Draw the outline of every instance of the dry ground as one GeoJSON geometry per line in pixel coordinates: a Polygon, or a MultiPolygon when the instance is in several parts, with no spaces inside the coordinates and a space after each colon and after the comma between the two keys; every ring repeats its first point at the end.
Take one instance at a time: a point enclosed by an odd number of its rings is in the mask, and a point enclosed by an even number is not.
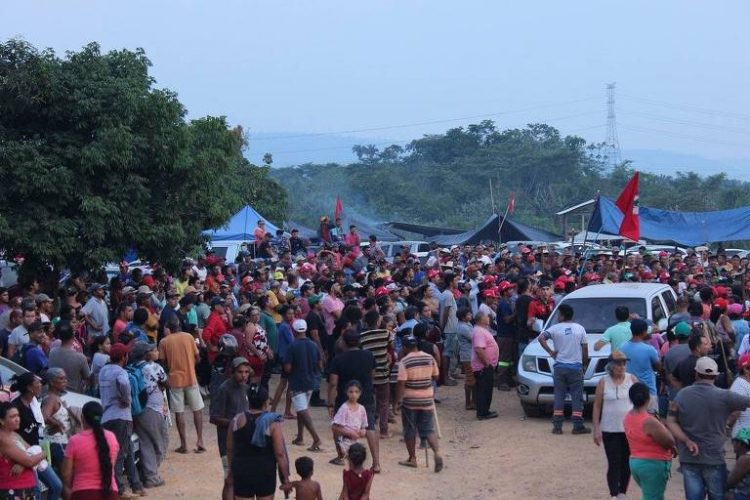
{"type": "MultiPolygon", "coordinates": [[[[419,469],[407,469],[396,464],[407,456],[401,437],[401,423],[392,425],[393,438],[381,441],[381,460],[383,472],[375,477],[371,498],[404,499],[609,499],[605,478],[606,464],[603,449],[596,447],[590,435],[574,436],[570,434],[570,423],[566,423],[564,436],[553,436],[549,419],[524,419],[515,393],[495,392],[492,407],[501,414],[497,419],[479,422],[472,413],[463,410],[463,387],[440,387],[442,402],[438,407],[442,438],[440,443],[445,460],[445,468],[439,475],[426,468],[424,451],[418,450],[419,469]]],[[[182,455],[171,452],[178,444],[176,429],[171,429],[170,454],[161,469],[167,484],[161,488],[148,490],[148,499],[220,499],[222,472],[216,444],[215,427],[209,424],[206,411],[204,428],[207,453],[182,455]]],[[[335,454],[325,408],[313,408],[316,429],[324,438],[325,453],[313,454],[290,444],[296,432],[296,422],[285,422],[285,434],[293,470],[293,460],[305,453],[315,459],[315,479],[321,483],[325,500],[338,498],[341,486],[341,468],[326,463],[335,454]]],[[[677,471],[676,459],[667,491],[667,499],[684,498],[681,475],[677,471]]],[[[191,448],[196,444],[191,419],[188,415],[188,438],[191,448]]],[[[640,490],[631,479],[629,498],[640,498],[640,490]]],[[[284,498],[280,491],[275,498],[284,498]]]]}

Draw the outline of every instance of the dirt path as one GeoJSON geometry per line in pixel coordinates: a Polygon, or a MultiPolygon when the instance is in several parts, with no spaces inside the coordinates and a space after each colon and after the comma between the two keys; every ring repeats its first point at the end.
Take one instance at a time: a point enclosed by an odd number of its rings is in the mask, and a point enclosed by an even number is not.
{"type": "MultiPolygon", "coordinates": [[[[609,499],[605,478],[606,462],[603,449],[596,447],[590,435],[574,436],[570,434],[570,423],[566,423],[564,436],[552,436],[549,419],[524,419],[515,393],[494,392],[493,408],[501,412],[498,419],[480,422],[475,419],[473,413],[463,410],[463,387],[440,387],[443,402],[438,407],[442,438],[440,443],[445,460],[445,469],[439,475],[426,468],[424,451],[418,450],[419,469],[406,469],[396,464],[407,456],[401,437],[400,423],[392,427],[392,439],[380,441],[383,473],[375,477],[372,493],[374,499],[542,499],[609,499]]],[[[220,498],[222,472],[217,450],[215,428],[209,424],[205,414],[205,439],[208,451],[201,455],[182,455],[171,452],[178,444],[176,429],[172,429],[169,456],[161,468],[167,484],[163,487],[149,490],[148,499],[209,499],[220,498]]],[[[341,468],[326,463],[335,453],[324,408],[314,408],[315,427],[324,439],[325,453],[315,454],[290,444],[296,432],[295,421],[285,422],[285,434],[293,470],[293,460],[306,453],[315,460],[315,479],[321,483],[325,500],[337,498],[341,487],[341,468]]],[[[677,463],[675,459],[666,499],[684,498],[681,475],[676,471],[677,463]]],[[[189,446],[195,446],[192,422],[188,416],[189,446]]],[[[629,498],[639,498],[641,493],[632,480],[629,498]]],[[[275,498],[284,498],[280,492],[275,498]]]]}

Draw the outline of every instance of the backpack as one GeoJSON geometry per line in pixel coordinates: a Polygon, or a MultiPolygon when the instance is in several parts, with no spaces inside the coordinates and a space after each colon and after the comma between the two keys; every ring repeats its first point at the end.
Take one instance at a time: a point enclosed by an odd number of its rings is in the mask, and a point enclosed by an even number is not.
{"type": "Polygon", "coordinates": [[[140,415],[145,409],[148,398],[148,391],[147,391],[145,378],[143,374],[143,366],[147,362],[143,361],[134,365],[132,364],[128,365],[126,369],[130,383],[131,401],[131,412],[133,417],[140,415]]]}

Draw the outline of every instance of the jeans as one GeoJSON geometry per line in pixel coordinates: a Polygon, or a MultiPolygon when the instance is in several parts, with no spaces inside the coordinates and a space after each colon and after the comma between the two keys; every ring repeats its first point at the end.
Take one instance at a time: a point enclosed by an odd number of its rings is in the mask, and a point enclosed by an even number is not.
{"type": "Polygon", "coordinates": [[[681,463],[686,500],[702,500],[708,495],[708,500],[723,500],[727,476],[726,464],[718,465],[709,465],[685,463],[681,463]]]}
{"type": "Polygon", "coordinates": [[[126,472],[130,488],[134,491],[138,491],[143,489],[135,464],[131,441],[131,435],[133,432],[133,423],[130,421],[117,419],[108,421],[101,425],[108,430],[114,433],[120,447],[117,455],[114,469],[115,479],[120,492],[124,491],[124,475],[126,472]]]}
{"type": "Polygon", "coordinates": [[[449,366],[447,366],[447,374],[450,375],[455,369],[458,364],[458,337],[457,333],[445,333],[444,336],[445,340],[443,350],[443,356],[448,357],[449,359],[449,366]]]}
{"type": "Polygon", "coordinates": [[[390,383],[383,383],[373,385],[376,398],[376,402],[379,424],[379,431],[382,436],[388,434],[389,425],[388,417],[390,406],[390,383]]]}
{"type": "Polygon", "coordinates": [[[608,463],[607,480],[610,496],[615,497],[622,493],[623,494],[627,493],[627,489],[631,474],[629,462],[629,458],[630,452],[628,442],[624,432],[602,432],[602,439],[604,448],[608,463]]]}
{"type": "Polygon", "coordinates": [[[489,413],[492,400],[494,385],[494,371],[492,367],[486,367],[481,370],[474,372],[475,382],[474,390],[476,411],[477,417],[484,417],[489,413]]]}
{"type": "Polygon", "coordinates": [[[41,499],[41,489],[39,483],[40,481],[46,485],[47,489],[47,493],[46,500],[59,500],[61,497],[63,489],[62,481],[53,469],[51,465],[50,465],[43,471],[36,471],[37,477],[37,485],[34,491],[36,499],[41,499]]]}
{"type": "Polygon", "coordinates": [[[581,368],[577,368],[555,365],[553,370],[554,392],[553,423],[557,426],[561,426],[565,414],[563,414],[566,394],[570,394],[572,410],[572,419],[575,427],[581,427],[583,424],[583,372],[581,368]]]}

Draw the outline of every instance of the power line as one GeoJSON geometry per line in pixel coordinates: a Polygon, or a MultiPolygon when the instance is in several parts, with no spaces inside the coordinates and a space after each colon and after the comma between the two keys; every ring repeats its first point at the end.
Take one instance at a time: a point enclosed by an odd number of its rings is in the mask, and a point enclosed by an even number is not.
{"type": "Polygon", "coordinates": [[[653,105],[676,109],[684,111],[732,118],[744,120],[750,120],[750,115],[742,113],[732,112],[712,109],[686,104],[681,104],[673,103],[647,98],[643,98],[626,94],[620,94],[620,96],[631,100],[653,105]]]}
{"type": "Polygon", "coordinates": [[[750,130],[736,127],[729,127],[716,124],[712,124],[690,120],[686,120],[678,119],[634,111],[626,111],[625,114],[628,115],[639,116],[666,123],[670,123],[692,127],[701,128],[717,131],[750,135],[750,130]]]}
{"type": "Polygon", "coordinates": [[[260,141],[277,140],[297,138],[347,134],[387,130],[452,122],[503,115],[520,113],[530,111],[590,101],[597,99],[596,97],[588,97],[590,98],[579,99],[568,101],[538,105],[519,109],[490,113],[428,121],[410,123],[375,127],[305,134],[300,134],[281,136],[256,138],[251,140],[256,142],[260,141]]]}
{"type": "Polygon", "coordinates": [[[708,140],[704,138],[657,129],[647,127],[627,125],[622,124],[621,128],[637,132],[647,132],[651,133],[654,132],[678,138],[689,139],[689,140],[712,144],[723,145],[738,147],[747,147],[747,144],[729,142],[718,140],[708,140]]]}
{"type": "MultiPolygon", "coordinates": [[[[298,150],[274,151],[269,151],[273,154],[283,154],[302,153],[344,149],[351,149],[351,146],[332,146],[328,147],[298,150]]],[[[559,117],[550,118],[542,120],[533,121],[532,123],[552,122],[592,115],[600,113],[598,111],[591,111],[559,117]]],[[[410,140],[394,141],[372,144],[375,146],[380,146],[396,144],[407,144],[413,141],[411,138],[410,140]]],[[[598,126],[584,128],[583,130],[594,128],[598,128],[604,125],[596,125],[598,126]]]]}

